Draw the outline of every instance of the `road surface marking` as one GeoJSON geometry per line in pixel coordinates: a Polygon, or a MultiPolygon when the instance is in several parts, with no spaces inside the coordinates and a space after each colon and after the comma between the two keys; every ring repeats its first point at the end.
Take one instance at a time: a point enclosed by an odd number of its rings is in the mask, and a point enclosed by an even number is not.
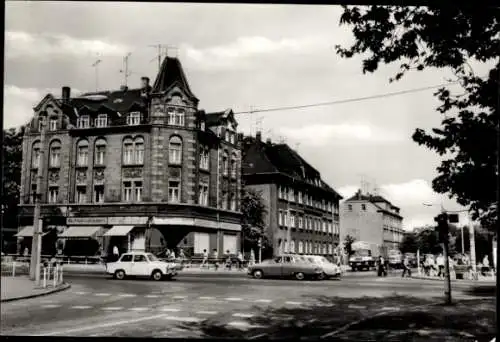
{"type": "Polygon", "coordinates": [[[47,305],[42,305],[42,308],[56,308],[61,307],[61,305],[55,304],[45,304],[47,305]]]}
{"type": "Polygon", "coordinates": [[[80,295],[84,295],[88,293],[89,292],[85,292],[79,291],[80,292],[75,292],[75,294],[80,295]]]}
{"type": "Polygon", "coordinates": [[[105,296],[109,296],[112,294],[108,293],[98,293],[94,295],[97,296],[101,296],[99,297],[105,296]]]}
{"type": "Polygon", "coordinates": [[[215,311],[197,311],[196,314],[202,314],[211,315],[216,314],[219,312],[215,311]]]}
{"type": "Polygon", "coordinates": [[[88,309],[92,308],[92,306],[82,305],[80,306],[75,306],[69,307],[72,309],[88,309]]]}
{"type": "Polygon", "coordinates": [[[164,308],[160,309],[160,311],[165,312],[176,312],[180,311],[179,309],[171,308],[164,308]]]}
{"type": "Polygon", "coordinates": [[[195,323],[203,321],[204,319],[199,318],[195,317],[187,317],[169,316],[164,316],[164,319],[169,320],[183,322],[188,322],[195,323]]]}
{"type": "Polygon", "coordinates": [[[135,297],[138,295],[134,294],[120,294],[119,297],[135,297]]]}
{"type": "Polygon", "coordinates": [[[382,307],[381,310],[389,310],[394,311],[392,310],[397,311],[401,309],[398,307],[382,307]]]}
{"type": "Polygon", "coordinates": [[[265,299],[259,299],[254,302],[265,303],[271,303],[272,301],[273,300],[265,299]]]}
{"type": "Polygon", "coordinates": [[[233,327],[246,328],[252,328],[263,327],[260,325],[253,325],[249,323],[241,321],[232,321],[234,322],[229,322],[228,325],[233,327]]]}
{"type": "Polygon", "coordinates": [[[66,335],[84,331],[89,330],[93,330],[116,326],[120,325],[133,324],[139,322],[148,320],[152,320],[166,316],[163,314],[157,315],[145,317],[128,320],[111,322],[102,324],[94,325],[83,327],[67,330],[60,331],[56,331],[51,333],[36,335],[39,336],[48,336],[61,335],[65,334],[66,335]]]}
{"type": "Polygon", "coordinates": [[[294,305],[300,305],[303,303],[299,302],[291,301],[286,301],[285,304],[294,305]]]}
{"type": "Polygon", "coordinates": [[[178,299],[184,299],[187,297],[185,296],[174,296],[171,298],[178,299]]]}
{"type": "Polygon", "coordinates": [[[243,298],[231,297],[230,298],[226,298],[227,301],[241,301],[242,299],[243,298]]]}
{"type": "Polygon", "coordinates": [[[160,295],[149,294],[151,295],[147,295],[144,297],[149,298],[158,298],[159,296],[160,295]]]}
{"type": "Polygon", "coordinates": [[[136,308],[131,308],[128,310],[133,311],[146,311],[150,309],[146,307],[138,307],[136,308]]]}
{"type": "Polygon", "coordinates": [[[231,316],[235,317],[246,318],[250,318],[254,316],[253,314],[239,313],[235,313],[231,316]]]}
{"type": "Polygon", "coordinates": [[[116,311],[121,310],[124,308],[122,307],[106,307],[102,308],[102,310],[109,311],[116,311]]]}
{"type": "Polygon", "coordinates": [[[316,306],[321,307],[332,307],[336,305],[334,304],[330,304],[322,303],[318,303],[320,304],[316,304],[316,306]]]}
{"type": "Polygon", "coordinates": [[[366,307],[367,306],[357,305],[350,304],[349,303],[348,308],[355,309],[365,309],[366,307]]]}
{"type": "Polygon", "coordinates": [[[54,301],[52,300],[41,300],[40,303],[47,304],[54,303],[54,301]]]}
{"type": "Polygon", "coordinates": [[[207,296],[202,296],[200,297],[199,298],[199,299],[206,300],[215,299],[215,297],[207,296]]]}

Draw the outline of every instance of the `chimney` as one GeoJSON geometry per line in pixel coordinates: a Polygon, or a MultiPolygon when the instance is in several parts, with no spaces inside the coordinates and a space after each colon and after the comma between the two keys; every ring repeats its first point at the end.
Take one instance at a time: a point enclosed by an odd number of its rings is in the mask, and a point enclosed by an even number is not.
{"type": "Polygon", "coordinates": [[[62,87],[62,101],[63,103],[67,103],[68,102],[70,98],[71,88],[67,86],[63,86],[65,87],[62,87]]]}
{"type": "Polygon", "coordinates": [[[150,81],[149,77],[144,76],[142,77],[141,78],[141,89],[145,89],[149,87],[149,83],[150,81]]]}
{"type": "Polygon", "coordinates": [[[271,145],[272,143],[271,139],[269,138],[267,138],[266,141],[267,144],[271,145]]]}
{"type": "Polygon", "coordinates": [[[128,86],[124,85],[123,84],[120,88],[120,90],[126,92],[128,90],[128,86]]]}
{"type": "Polygon", "coordinates": [[[260,131],[257,131],[256,134],[256,139],[259,143],[261,140],[262,136],[260,131]]]}

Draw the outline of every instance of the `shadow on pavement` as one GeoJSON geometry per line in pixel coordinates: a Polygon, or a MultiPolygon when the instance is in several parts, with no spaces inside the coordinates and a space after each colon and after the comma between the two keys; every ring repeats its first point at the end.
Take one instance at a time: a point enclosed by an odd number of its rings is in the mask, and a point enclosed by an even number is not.
{"type": "Polygon", "coordinates": [[[494,285],[477,285],[479,286],[474,286],[468,289],[463,291],[465,294],[473,296],[488,297],[495,297],[496,295],[496,286],[494,285]]]}
{"type": "Polygon", "coordinates": [[[231,317],[231,313],[208,319],[200,323],[179,324],[179,328],[187,328],[199,330],[203,338],[212,338],[279,339],[283,338],[304,339],[317,339],[356,321],[361,321],[338,333],[326,338],[346,340],[371,340],[404,339],[432,341],[446,341],[450,335],[465,341],[475,336],[477,340],[495,335],[495,302],[488,300],[471,300],[462,302],[452,306],[435,305],[419,309],[411,309],[416,306],[442,302],[442,297],[431,300],[427,300],[408,296],[393,296],[389,297],[363,297],[355,299],[323,296],[315,298],[319,303],[314,306],[267,308],[252,307],[255,316],[243,319],[231,317]],[[444,331],[444,335],[435,333],[434,330],[444,331]],[[378,316],[374,316],[382,312],[388,313],[378,316]]]}

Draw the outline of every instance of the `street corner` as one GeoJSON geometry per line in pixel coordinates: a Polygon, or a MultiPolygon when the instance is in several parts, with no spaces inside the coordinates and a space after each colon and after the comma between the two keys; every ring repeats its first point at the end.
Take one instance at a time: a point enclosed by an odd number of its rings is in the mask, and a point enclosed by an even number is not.
{"type": "Polygon", "coordinates": [[[2,277],[2,291],[1,302],[4,303],[28,299],[45,296],[53,294],[67,290],[71,288],[71,284],[64,282],[58,285],[54,286],[46,287],[46,288],[35,286],[32,281],[26,278],[2,277]]]}

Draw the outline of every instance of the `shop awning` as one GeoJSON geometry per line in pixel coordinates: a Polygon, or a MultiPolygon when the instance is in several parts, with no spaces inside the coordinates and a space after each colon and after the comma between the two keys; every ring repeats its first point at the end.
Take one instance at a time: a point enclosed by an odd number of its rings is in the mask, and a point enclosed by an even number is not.
{"type": "Polygon", "coordinates": [[[71,226],[61,234],[57,237],[62,238],[89,238],[94,236],[101,228],[100,226],[71,226]]]}
{"type": "Polygon", "coordinates": [[[130,231],[135,227],[131,225],[127,225],[129,226],[114,226],[103,235],[106,236],[127,236],[130,231]]]}
{"type": "MultiPolygon", "coordinates": [[[[26,226],[20,231],[16,234],[14,235],[17,237],[33,237],[33,226],[26,226]]],[[[49,232],[44,232],[40,235],[45,235],[49,232]]]]}

